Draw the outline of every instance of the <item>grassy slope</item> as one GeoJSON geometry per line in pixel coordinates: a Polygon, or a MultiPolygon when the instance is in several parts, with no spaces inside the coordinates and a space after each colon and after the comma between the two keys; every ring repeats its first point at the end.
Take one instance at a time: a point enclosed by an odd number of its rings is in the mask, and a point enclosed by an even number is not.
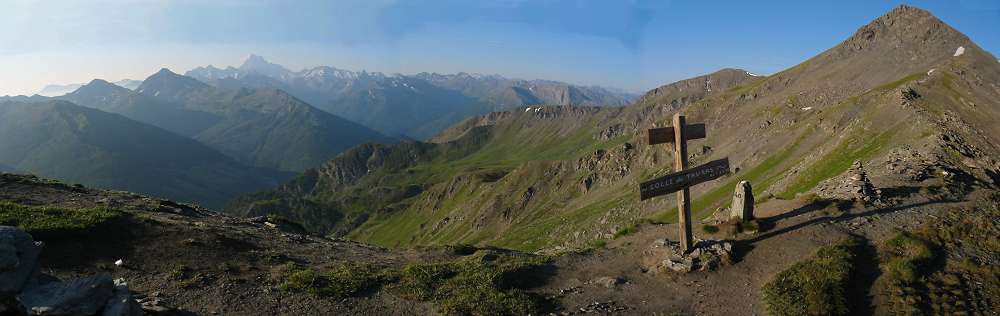
{"type": "MultiPolygon", "coordinates": [[[[508,183],[507,178],[497,183],[459,183],[457,189],[437,204],[418,203],[424,196],[413,197],[403,211],[373,218],[348,236],[391,247],[431,244],[482,243],[526,250],[535,250],[559,244],[568,238],[567,234],[592,225],[611,210],[618,208],[630,208],[656,222],[675,222],[676,212],[671,196],[656,205],[666,205],[669,211],[649,212],[650,206],[637,204],[634,189],[636,182],[649,177],[649,168],[640,168],[631,177],[587,195],[578,194],[574,185],[556,192],[547,192],[538,205],[507,223],[500,219],[490,218],[485,225],[474,225],[471,220],[455,220],[463,216],[484,216],[480,209],[498,196],[506,203],[512,203],[520,197],[513,188],[523,189],[539,181],[553,181],[540,172],[530,172],[525,169],[554,167],[561,160],[577,160],[600,148],[612,148],[635,139],[630,135],[599,142],[593,136],[603,127],[616,123],[615,119],[603,121],[592,118],[570,132],[558,129],[558,125],[515,123],[495,131],[497,136],[475,153],[455,160],[443,159],[410,168],[411,174],[405,179],[422,179],[428,183],[443,183],[471,172],[486,170],[501,170],[516,175],[516,183],[508,183]],[[441,228],[427,229],[437,223],[441,228]],[[546,161],[550,166],[539,166],[546,161]]],[[[789,198],[812,189],[821,181],[846,171],[854,160],[868,160],[899,143],[898,139],[915,139],[927,135],[926,131],[892,124],[872,124],[873,120],[898,114],[895,107],[882,105],[895,96],[892,89],[923,77],[914,75],[885,84],[822,110],[811,116],[799,117],[796,124],[781,128],[774,133],[784,135],[768,146],[770,154],[721,180],[707,183],[695,190],[693,206],[697,218],[707,217],[715,208],[727,205],[735,185],[742,180],[751,180],[758,195],[768,192],[780,198],[789,198]],[[831,129],[828,124],[839,121],[854,122],[831,129]],[[834,142],[827,141],[837,135],[848,135],[834,142]]],[[[748,91],[763,86],[766,79],[752,82],[723,94],[689,106],[685,111],[691,117],[708,117],[715,106],[729,102],[748,91]]],[[[800,116],[794,108],[771,106],[769,116],[800,116]]],[[[749,154],[745,149],[724,154],[734,158],[749,154]]],[[[612,225],[625,227],[633,223],[623,221],[612,225]]],[[[600,239],[589,235],[584,238],[600,239]]],[[[728,141],[716,139],[714,143],[728,141]]]]}
{"type": "MultiPolygon", "coordinates": [[[[515,111],[494,126],[490,138],[479,148],[463,155],[444,155],[411,165],[407,170],[374,170],[351,189],[326,195],[333,199],[368,196],[358,200],[368,202],[379,187],[421,186],[422,194],[394,202],[390,209],[372,212],[371,203],[353,203],[350,212],[371,215],[347,236],[391,247],[461,243],[491,244],[529,251],[561,245],[579,246],[610,235],[641,220],[672,221],[674,204],[671,196],[639,202],[635,186],[641,181],[671,171],[669,154],[663,148],[641,145],[638,132],[650,127],[668,125],[673,111],[669,104],[640,103],[621,109],[609,109],[560,117],[515,111]],[[602,142],[597,135],[618,128],[625,136],[602,142]],[[623,142],[633,143],[635,149],[619,151],[623,142]],[[600,148],[610,149],[603,155],[593,153],[600,148]],[[482,177],[483,173],[505,175],[501,177],[482,177]]],[[[787,198],[813,189],[820,181],[844,172],[854,160],[871,160],[897,146],[932,141],[937,121],[945,111],[961,111],[961,118],[996,117],[995,113],[970,113],[958,106],[973,101],[989,103],[990,96],[975,88],[968,71],[988,74],[996,65],[971,67],[963,63],[978,63],[984,53],[971,48],[962,59],[951,57],[952,48],[926,50],[906,33],[896,29],[891,36],[906,36],[907,43],[925,55],[921,59],[885,54],[886,42],[865,42],[864,31],[837,47],[776,75],[755,79],[681,108],[691,121],[709,124],[709,137],[694,144],[692,165],[728,156],[737,173],[692,188],[696,218],[728,203],[730,193],[739,180],[750,180],[758,194],[787,198]],[[902,105],[900,87],[916,85],[925,98],[910,106],[902,105]],[[933,77],[926,74],[931,67],[939,70],[933,77]]],[[[889,22],[870,26],[879,30],[889,22]]],[[[896,15],[911,14],[905,8],[896,15]]]]}

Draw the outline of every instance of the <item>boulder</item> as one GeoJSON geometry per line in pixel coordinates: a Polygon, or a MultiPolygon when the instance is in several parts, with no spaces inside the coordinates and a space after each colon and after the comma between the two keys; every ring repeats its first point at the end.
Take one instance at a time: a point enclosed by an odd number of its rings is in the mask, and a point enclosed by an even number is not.
{"type": "Polygon", "coordinates": [[[19,260],[16,247],[13,242],[6,242],[0,241],[0,272],[12,271],[16,268],[19,263],[19,260]]]}
{"type": "Polygon", "coordinates": [[[730,210],[730,219],[738,219],[741,221],[748,221],[753,219],[754,199],[751,184],[747,181],[740,181],[738,185],[736,186],[730,210]]]}
{"type": "Polygon", "coordinates": [[[27,282],[37,269],[38,258],[41,252],[42,243],[34,241],[31,235],[12,226],[0,226],[0,262],[4,262],[0,266],[0,302],[8,300],[21,291],[27,282]]]}
{"type": "Polygon", "coordinates": [[[143,310],[141,305],[132,297],[127,284],[124,279],[116,279],[114,282],[114,287],[111,298],[107,302],[102,313],[102,316],[139,316],[143,315],[143,310]]]}
{"type": "Polygon", "coordinates": [[[104,307],[113,295],[114,283],[109,275],[99,275],[62,282],[54,282],[25,289],[17,298],[24,311],[29,315],[94,315],[104,307]]]}
{"type": "Polygon", "coordinates": [[[678,260],[672,259],[668,259],[663,261],[663,266],[673,271],[678,272],[691,272],[694,268],[694,261],[686,258],[678,260]]]}
{"type": "Polygon", "coordinates": [[[604,276],[606,277],[601,277],[594,280],[590,283],[596,284],[602,286],[606,288],[613,288],[617,285],[625,283],[624,279],[618,277],[614,277],[604,276]]]}

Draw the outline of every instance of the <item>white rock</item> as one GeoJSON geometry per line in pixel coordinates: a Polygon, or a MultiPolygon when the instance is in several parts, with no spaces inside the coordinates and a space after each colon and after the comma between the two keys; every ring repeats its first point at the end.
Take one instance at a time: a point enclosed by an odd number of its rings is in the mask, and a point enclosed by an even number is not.
{"type": "Polygon", "coordinates": [[[961,56],[963,53],[964,55],[965,50],[963,46],[959,46],[956,50],[953,56],[956,57],[961,56]]]}
{"type": "Polygon", "coordinates": [[[126,264],[125,263],[123,259],[119,259],[113,263],[115,264],[114,265],[118,267],[122,267],[126,264]]]}

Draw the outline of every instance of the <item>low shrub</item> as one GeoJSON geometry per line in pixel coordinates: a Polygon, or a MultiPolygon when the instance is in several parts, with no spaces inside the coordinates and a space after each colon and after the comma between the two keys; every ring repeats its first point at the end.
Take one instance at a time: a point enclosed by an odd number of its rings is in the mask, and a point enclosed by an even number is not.
{"type": "Polygon", "coordinates": [[[440,263],[410,264],[401,269],[387,268],[382,269],[358,265],[344,265],[326,272],[289,263],[277,266],[271,270],[270,279],[283,290],[309,293],[320,297],[336,299],[362,295],[367,292],[381,287],[403,298],[435,303],[440,313],[448,315],[517,315],[538,314],[545,309],[544,299],[523,290],[535,279],[531,273],[549,264],[549,259],[542,256],[511,254],[487,250],[480,250],[469,256],[453,261],[440,263]]]}
{"type": "Polygon", "coordinates": [[[927,242],[907,232],[899,232],[895,237],[887,241],[885,245],[885,269],[893,279],[906,283],[916,282],[921,273],[934,258],[934,253],[931,245],[927,242]]]}
{"type": "Polygon", "coordinates": [[[615,233],[613,238],[616,239],[636,233],[638,230],[638,225],[630,225],[619,230],[615,233]]]}
{"type": "Polygon", "coordinates": [[[704,232],[710,234],[714,234],[718,232],[719,230],[719,228],[717,226],[713,225],[706,225],[708,224],[702,226],[703,233],[704,232]]]}
{"type": "Polygon", "coordinates": [[[31,234],[36,238],[56,237],[87,232],[109,221],[124,216],[122,212],[103,207],[74,209],[52,206],[33,206],[23,205],[6,201],[0,201],[0,225],[15,226],[31,234]]]}
{"type": "MultiPolygon", "coordinates": [[[[288,277],[278,286],[283,290],[309,293],[321,297],[339,299],[348,297],[357,296],[380,286],[391,277],[384,271],[368,265],[343,264],[329,271],[323,272],[310,268],[300,268],[292,266],[291,270],[284,270],[288,277]]],[[[278,270],[288,269],[287,265],[278,270]]]]}
{"type": "Polygon", "coordinates": [[[835,245],[820,248],[813,258],[796,263],[776,276],[764,286],[763,291],[765,302],[771,315],[779,316],[788,315],[848,315],[847,288],[854,269],[853,262],[861,242],[858,238],[851,237],[835,245]]]}
{"type": "Polygon", "coordinates": [[[543,303],[541,299],[522,290],[532,278],[531,272],[549,263],[546,257],[502,254],[482,250],[477,254],[452,263],[411,265],[402,270],[396,290],[400,292],[406,297],[426,301],[432,301],[438,306],[441,313],[451,315],[521,315],[536,314],[543,309],[543,303]]]}

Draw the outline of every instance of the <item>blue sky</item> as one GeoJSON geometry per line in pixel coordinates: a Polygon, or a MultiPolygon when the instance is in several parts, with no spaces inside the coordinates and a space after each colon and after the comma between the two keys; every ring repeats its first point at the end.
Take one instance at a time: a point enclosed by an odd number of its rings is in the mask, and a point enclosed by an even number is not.
{"type": "MultiPolygon", "coordinates": [[[[236,66],[251,52],[294,69],[323,65],[354,70],[380,71],[389,73],[454,72],[498,73],[509,77],[550,79],[582,84],[594,84],[639,91],[727,67],[736,67],[766,75],[794,65],[840,42],[861,26],[904,2],[892,1],[600,1],[510,0],[481,1],[465,0],[411,1],[371,0],[357,1],[183,0],[68,0],[62,1],[0,0],[0,94],[30,94],[50,83],[86,82],[92,79],[142,79],[164,66],[180,73],[200,65],[236,66]]],[[[957,1],[910,1],[906,3],[928,10],[991,52],[1000,53],[1000,0],[961,0],[957,1]]]]}

